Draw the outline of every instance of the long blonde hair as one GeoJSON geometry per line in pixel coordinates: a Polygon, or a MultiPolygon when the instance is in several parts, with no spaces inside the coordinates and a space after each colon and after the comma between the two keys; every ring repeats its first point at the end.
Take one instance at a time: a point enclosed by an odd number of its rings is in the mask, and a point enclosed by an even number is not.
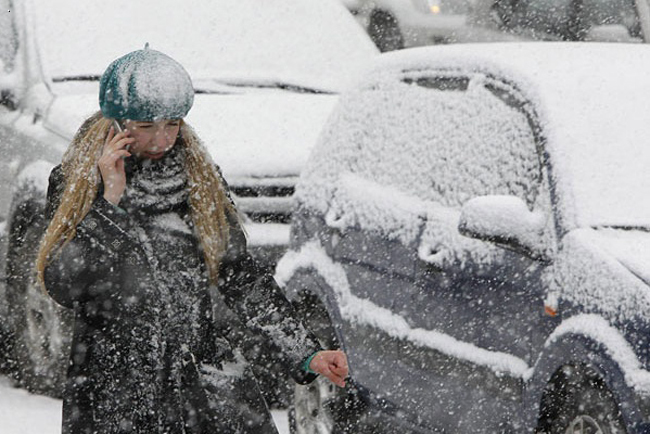
{"type": "MultiPolygon", "coordinates": [[[[36,262],[36,269],[39,282],[44,286],[44,271],[50,260],[62,247],[76,236],[76,227],[85,218],[95,200],[102,181],[97,164],[103,150],[103,146],[111,124],[111,120],[103,117],[101,112],[97,112],[86,120],[79,129],[65,153],[62,160],[62,169],[64,177],[64,188],[59,205],[41,241],[36,262]]],[[[228,197],[220,175],[209,154],[192,128],[181,120],[180,132],[181,142],[175,146],[183,145],[185,149],[185,160],[184,165],[188,180],[191,215],[202,249],[210,281],[216,285],[218,277],[220,261],[228,245],[229,235],[229,217],[237,219],[237,212],[228,197]]]]}

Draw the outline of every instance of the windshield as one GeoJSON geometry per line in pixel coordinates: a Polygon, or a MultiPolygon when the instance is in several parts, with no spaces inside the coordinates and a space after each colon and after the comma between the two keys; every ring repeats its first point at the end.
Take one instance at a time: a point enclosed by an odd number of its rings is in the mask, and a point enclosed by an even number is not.
{"type": "Polygon", "coordinates": [[[111,61],[128,52],[142,48],[148,42],[151,48],[165,52],[185,66],[198,87],[205,79],[230,78],[271,81],[321,89],[340,89],[343,80],[348,78],[374,54],[372,43],[348,12],[334,0],[274,0],[270,2],[255,0],[200,0],[182,3],[170,0],[143,2],[128,0],[94,1],[62,0],[32,0],[33,22],[36,29],[37,45],[46,75],[59,80],[66,77],[97,77],[111,61]]]}

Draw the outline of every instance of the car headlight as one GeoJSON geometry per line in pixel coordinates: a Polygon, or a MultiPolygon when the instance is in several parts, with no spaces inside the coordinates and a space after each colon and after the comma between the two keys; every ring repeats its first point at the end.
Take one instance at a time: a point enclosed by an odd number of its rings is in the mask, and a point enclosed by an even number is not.
{"type": "Polygon", "coordinates": [[[413,0],[413,4],[416,10],[420,11],[421,13],[428,14],[432,14],[436,15],[441,13],[441,6],[439,0],[413,0]]]}

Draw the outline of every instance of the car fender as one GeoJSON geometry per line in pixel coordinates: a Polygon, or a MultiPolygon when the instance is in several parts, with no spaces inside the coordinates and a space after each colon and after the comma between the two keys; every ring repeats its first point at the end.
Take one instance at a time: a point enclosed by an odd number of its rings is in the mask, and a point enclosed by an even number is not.
{"type": "Polygon", "coordinates": [[[44,160],[38,160],[28,164],[20,171],[12,188],[7,230],[11,233],[16,230],[21,231],[20,227],[31,224],[35,219],[44,217],[44,213],[47,196],[47,192],[49,181],[49,175],[54,166],[53,164],[44,160]]]}
{"type": "Polygon", "coordinates": [[[642,368],[631,346],[621,333],[601,316],[590,314],[580,314],[572,317],[562,322],[548,338],[541,353],[530,371],[524,392],[524,414],[529,416],[523,421],[527,429],[524,432],[534,432],[541,410],[540,406],[545,389],[554,373],[564,365],[583,365],[592,369],[605,383],[619,405],[622,415],[627,426],[637,427],[638,432],[646,432],[643,422],[643,416],[634,389],[644,385],[647,390],[650,373],[642,368]]]}
{"type": "Polygon", "coordinates": [[[294,301],[299,298],[301,290],[312,292],[322,304],[332,320],[334,332],[342,350],[346,349],[345,341],[341,325],[343,321],[334,286],[331,281],[333,273],[328,272],[329,258],[322,257],[325,253],[321,248],[312,242],[308,242],[298,250],[289,250],[279,261],[276,270],[275,278],[283,288],[288,299],[294,301]]]}

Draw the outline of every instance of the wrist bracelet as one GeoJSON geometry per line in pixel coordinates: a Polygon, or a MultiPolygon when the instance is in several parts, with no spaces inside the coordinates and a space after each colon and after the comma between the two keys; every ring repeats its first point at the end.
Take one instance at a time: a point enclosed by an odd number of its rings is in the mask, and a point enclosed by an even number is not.
{"type": "Polygon", "coordinates": [[[309,367],[311,362],[313,359],[320,351],[316,351],[304,361],[303,366],[303,370],[311,374],[318,374],[314,371],[309,367]]]}

